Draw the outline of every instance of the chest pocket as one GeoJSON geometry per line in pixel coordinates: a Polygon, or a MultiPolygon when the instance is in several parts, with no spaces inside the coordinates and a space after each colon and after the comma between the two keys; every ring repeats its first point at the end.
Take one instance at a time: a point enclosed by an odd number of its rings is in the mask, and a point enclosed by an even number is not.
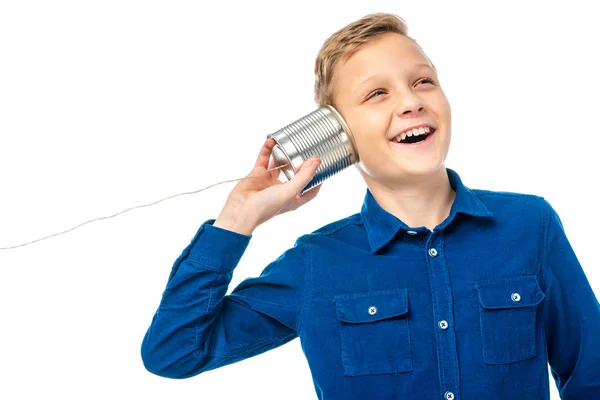
{"type": "Polygon", "coordinates": [[[483,359],[486,364],[506,364],[516,362],[537,356],[536,329],[537,306],[544,299],[545,295],[539,286],[536,276],[532,275],[522,276],[504,277],[491,280],[477,282],[476,287],[479,296],[480,314],[480,324],[483,348],[483,359]]]}
{"type": "Polygon", "coordinates": [[[413,367],[408,319],[408,294],[407,289],[392,289],[376,291],[338,295],[334,297],[340,335],[342,364],[345,376],[352,376],[384,374],[412,371],[413,367]]]}

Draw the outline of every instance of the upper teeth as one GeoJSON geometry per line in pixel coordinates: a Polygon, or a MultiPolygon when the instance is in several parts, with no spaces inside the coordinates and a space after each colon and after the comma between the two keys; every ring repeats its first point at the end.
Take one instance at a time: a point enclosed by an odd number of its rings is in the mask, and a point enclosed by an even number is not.
{"type": "Polygon", "coordinates": [[[421,134],[429,133],[431,128],[429,127],[420,127],[422,128],[417,128],[403,133],[394,138],[398,143],[402,140],[406,139],[406,137],[422,135],[421,134]]]}

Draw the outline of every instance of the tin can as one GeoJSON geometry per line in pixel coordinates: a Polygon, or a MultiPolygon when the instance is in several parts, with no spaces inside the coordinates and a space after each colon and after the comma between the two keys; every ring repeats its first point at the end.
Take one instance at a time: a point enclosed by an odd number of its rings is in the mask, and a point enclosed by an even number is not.
{"type": "Polygon", "coordinates": [[[303,162],[311,157],[316,156],[320,158],[321,162],[312,180],[301,190],[301,194],[322,183],[342,170],[359,161],[359,157],[355,140],[348,126],[338,111],[332,105],[325,105],[271,134],[267,135],[267,138],[273,138],[276,143],[272,151],[272,156],[277,167],[288,164],[280,169],[287,180],[291,180],[303,162]]]}

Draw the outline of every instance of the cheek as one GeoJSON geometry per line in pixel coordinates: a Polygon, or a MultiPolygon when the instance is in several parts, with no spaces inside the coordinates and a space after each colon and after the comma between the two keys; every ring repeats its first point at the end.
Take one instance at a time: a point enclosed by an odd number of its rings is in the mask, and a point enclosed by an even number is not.
{"type": "Polygon", "coordinates": [[[389,121],[389,115],[383,112],[370,110],[372,111],[353,114],[351,119],[349,122],[349,126],[355,136],[356,136],[357,140],[367,140],[379,137],[385,139],[389,121]]]}
{"type": "Polygon", "coordinates": [[[441,96],[437,99],[436,100],[436,107],[439,111],[439,114],[443,115],[445,117],[449,120],[450,120],[451,114],[451,110],[449,102],[447,98],[443,92],[442,92],[441,96]]]}
{"type": "Polygon", "coordinates": [[[373,108],[369,109],[344,109],[344,114],[342,114],[351,131],[357,145],[359,155],[367,159],[372,158],[371,154],[380,154],[382,150],[381,146],[386,144],[384,141],[386,137],[390,115],[381,110],[377,110],[373,108]]]}

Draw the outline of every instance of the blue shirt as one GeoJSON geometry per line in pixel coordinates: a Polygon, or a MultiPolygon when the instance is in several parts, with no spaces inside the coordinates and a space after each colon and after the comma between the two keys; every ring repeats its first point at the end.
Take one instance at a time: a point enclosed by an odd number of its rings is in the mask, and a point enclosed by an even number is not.
{"type": "Polygon", "coordinates": [[[449,216],[432,231],[424,227],[412,228],[380,207],[368,189],[360,213],[335,221],[297,239],[293,246],[267,265],[259,277],[247,278],[226,296],[232,274],[252,237],[212,226],[214,219],[206,220],[173,265],[165,291],[141,346],[144,366],[152,373],[171,378],[186,378],[263,353],[299,337],[312,375],[317,397],[324,400],[381,399],[424,400],[549,399],[548,363],[562,399],[600,399],[600,305],[566,236],[557,213],[544,198],[536,195],[468,189],[455,171],[447,168],[448,179],[456,194],[449,216]]]}

